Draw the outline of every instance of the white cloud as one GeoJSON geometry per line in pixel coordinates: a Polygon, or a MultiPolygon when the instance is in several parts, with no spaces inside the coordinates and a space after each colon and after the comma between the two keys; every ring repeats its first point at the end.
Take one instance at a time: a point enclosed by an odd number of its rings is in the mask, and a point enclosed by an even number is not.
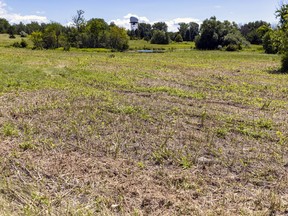
{"type": "Polygon", "coordinates": [[[7,4],[2,1],[0,1],[0,17],[3,18],[7,19],[10,23],[18,23],[22,22],[25,23],[29,23],[33,21],[42,23],[45,22],[45,23],[50,21],[45,16],[31,15],[23,15],[10,12],[5,8],[7,8],[7,4]]]}
{"type": "Polygon", "coordinates": [[[201,21],[199,19],[189,18],[174,18],[176,19],[165,21],[165,22],[168,26],[168,30],[173,32],[177,32],[178,31],[179,23],[185,22],[184,23],[194,22],[200,24],[201,24],[201,21]]]}
{"type": "MultiPolygon", "coordinates": [[[[133,16],[138,18],[140,23],[149,23],[152,25],[159,21],[149,21],[149,19],[148,18],[143,16],[139,16],[135,14],[129,13],[121,19],[112,20],[109,22],[113,22],[117,25],[121,27],[123,27],[127,29],[130,29],[130,17],[133,16]]],[[[195,22],[199,24],[201,24],[201,21],[198,19],[191,18],[187,17],[188,18],[177,18],[170,20],[162,21],[165,22],[168,26],[168,31],[170,31],[174,32],[178,31],[179,23],[183,22],[187,23],[191,22],[195,22]]]]}

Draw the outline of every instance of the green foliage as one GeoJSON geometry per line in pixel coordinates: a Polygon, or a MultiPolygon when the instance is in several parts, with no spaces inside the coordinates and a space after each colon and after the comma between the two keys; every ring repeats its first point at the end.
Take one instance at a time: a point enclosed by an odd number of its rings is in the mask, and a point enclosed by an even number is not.
{"type": "Polygon", "coordinates": [[[2,127],[2,134],[7,137],[14,137],[19,135],[19,131],[17,130],[13,124],[9,123],[5,123],[2,127]]]}
{"type": "Polygon", "coordinates": [[[1,34],[6,33],[7,33],[10,26],[9,22],[5,19],[4,18],[0,18],[0,32],[1,34]]]}
{"type": "Polygon", "coordinates": [[[276,36],[280,33],[278,31],[270,29],[269,31],[264,34],[262,41],[263,39],[263,46],[265,53],[270,54],[275,54],[279,52],[280,50],[281,42],[279,40],[280,38],[276,36]]]}
{"type": "Polygon", "coordinates": [[[13,39],[17,38],[15,36],[16,31],[15,33],[15,26],[9,26],[8,30],[7,31],[8,35],[9,33],[9,38],[13,39]]]}
{"type": "Polygon", "coordinates": [[[58,23],[51,23],[47,25],[44,31],[42,36],[43,44],[43,48],[48,49],[52,49],[60,47],[60,38],[62,33],[62,29],[63,29],[62,25],[58,23]]]}
{"type": "Polygon", "coordinates": [[[43,49],[43,36],[42,32],[33,32],[30,36],[31,41],[32,41],[34,46],[33,49],[43,49]]]}
{"type": "Polygon", "coordinates": [[[282,57],[281,62],[281,71],[287,73],[288,71],[288,52],[285,52],[282,57]]]}
{"type": "Polygon", "coordinates": [[[107,41],[107,31],[109,27],[107,23],[102,19],[96,18],[89,20],[85,29],[85,31],[88,35],[89,40],[87,45],[89,45],[85,47],[98,48],[102,48],[108,46],[106,45],[107,41]]]}
{"type": "Polygon", "coordinates": [[[247,42],[240,33],[241,32],[237,32],[235,33],[231,33],[227,34],[224,38],[223,45],[227,51],[234,51],[241,50],[243,45],[249,46],[247,42]]]}
{"type": "Polygon", "coordinates": [[[263,34],[257,30],[262,26],[264,26],[271,27],[269,26],[271,25],[264,21],[257,21],[255,22],[250,22],[240,27],[240,31],[243,36],[252,44],[262,44],[262,38],[264,34],[263,34]]]}
{"type": "Polygon", "coordinates": [[[144,40],[149,41],[151,39],[152,35],[152,28],[151,24],[143,23],[139,23],[138,27],[140,39],[146,39],[144,40]]]}
{"type": "Polygon", "coordinates": [[[13,43],[13,45],[12,46],[16,48],[25,48],[29,45],[28,44],[23,38],[20,43],[18,42],[13,43]]]}
{"type": "Polygon", "coordinates": [[[182,37],[184,41],[194,41],[195,37],[199,34],[199,24],[198,24],[194,22],[189,22],[191,23],[179,23],[179,33],[182,37]]]}
{"type": "Polygon", "coordinates": [[[175,38],[175,42],[183,42],[183,38],[182,38],[181,34],[177,34],[177,36],[175,38]]]}
{"type": "Polygon", "coordinates": [[[206,19],[203,23],[200,30],[200,35],[197,36],[195,41],[197,50],[198,49],[211,50],[216,49],[220,46],[224,47],[225,46],[230,50],[239,50],[245,42],[245,45],[246,43],[244,38],[242,38],[240,34],[236,24],[235,23],[231,23],[227,21],[222,22],[217,20],[216,17],[211,17],[210,19],[206,19]]]}
{"type": "Polygon", "coordinates": [[[169,44],[170,42],[170,38],[169,36],[165,31],[161,30],[155,30],[153,33],[153,35],[151,39],[151,44],[169,44]]]}
{"type": "Polygon", "coordinates": [[[168,27],[166,23],[164,22],[157,22],[153,24],[152,27],[152,31],[157,31],[155,30],[167,32],[168,31],[168,27]]]}
{"type": "Polygon", "coordinates": [[[286,4],[283,2],[279,9],[276,12],[276,17],[278,17],[280,18],[279,29],[275,31],[275,36],[276,40],[280,41],[280,49],[279,49],[282,54],[281,69],[282,72],[288,72],[288,29],[288,4],[286,4]]]}
{"type": "Polygon", "coordinates": [[[129,47],[129,38],[127,34],[125,29],[117,26],[111,26],[109,32],[109,43],[110,47],[114,50],[120,51],[124,51],[128,49],[129,47]]]}

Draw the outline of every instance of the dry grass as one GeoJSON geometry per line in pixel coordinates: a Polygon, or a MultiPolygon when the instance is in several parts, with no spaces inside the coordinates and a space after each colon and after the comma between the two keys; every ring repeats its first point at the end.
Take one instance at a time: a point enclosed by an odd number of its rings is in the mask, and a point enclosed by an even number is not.
{"type": "Polygon", "coordinates": [[[236,53],[188,51],[148,55],[128,53],[116,53],[114,58],[109,58],[111,54],[49,51],[36,51],[1,48],[0,67],[0,146],[0,214],[5,215],[186,215],[284,215],[288,213],[288,195],[287,90],[288,76],[270,73],[280,65],[278,56],[247,52],[236,53]]]}

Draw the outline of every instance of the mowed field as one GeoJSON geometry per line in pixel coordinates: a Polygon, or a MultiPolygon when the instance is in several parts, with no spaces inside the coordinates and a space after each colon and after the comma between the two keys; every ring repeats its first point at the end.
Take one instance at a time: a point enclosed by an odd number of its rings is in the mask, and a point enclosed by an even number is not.
{"type": "Polygon", "coordinates": [[[278,55],[267,55],[257,51],[230,52],[185,50],[161,53],[106,53],[71,51],[38,51],[0,47],[0,215],[288,215],[288,75],[276,73],[281,63],[278,55]]]}

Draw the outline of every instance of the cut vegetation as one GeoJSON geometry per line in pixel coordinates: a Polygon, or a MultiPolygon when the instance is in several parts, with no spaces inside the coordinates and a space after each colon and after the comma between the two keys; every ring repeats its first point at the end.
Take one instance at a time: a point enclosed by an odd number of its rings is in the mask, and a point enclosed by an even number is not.
{"type": "Polygon", "coordinates": [[[288,121],[288,75],[275,73],[280,66],[280,56],[260,53],[257,48],[240,52],[230,53],[218,51],[178,50],[172,52],[147,54],[143,53],[106,53],[50,50],[38,51],[0,47],[0,215],[275,215],[286,215],[288,211],[288,121]]]}

